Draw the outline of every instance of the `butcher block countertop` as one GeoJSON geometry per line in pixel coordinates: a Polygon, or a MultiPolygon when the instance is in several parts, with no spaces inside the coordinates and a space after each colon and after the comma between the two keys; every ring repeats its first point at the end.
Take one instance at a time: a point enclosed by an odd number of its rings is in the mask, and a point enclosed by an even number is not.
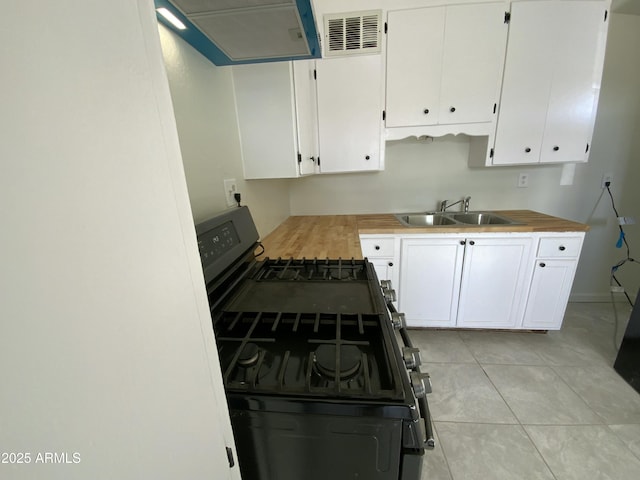
{"type": "Polygon", "coordinates": [[[362,258],[359,239],[360,234],[460,233],[515,232],[584,232],[590,229],[588,225],[528,210],[501,210],[496,213],[521,223],[517,225],[448,226],[410,227],[403,226],[393,214],[335,215],[309,216],[291,216],[261,241],[266,249],[263,257],[324,258],[362,258]]]}

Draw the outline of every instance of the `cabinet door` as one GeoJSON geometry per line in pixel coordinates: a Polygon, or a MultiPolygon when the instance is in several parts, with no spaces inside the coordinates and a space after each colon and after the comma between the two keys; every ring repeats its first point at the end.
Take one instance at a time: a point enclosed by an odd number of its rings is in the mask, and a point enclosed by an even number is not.
{"type": "Polygon", "coordinates": [[[314,76],[315,60],[299,60],[293,62],[293,69],[295,96],[298,142],[298,151],[300,155],[298,162],[300,176],[316,173],[317,169],[318,145],[317,114],[316,84],[314,76]]]}
{"type": "Polygon", "coordinates": [[[392,286],[395,288],[394,282],[394,278],[395,264],[392,258],[369,258],[369,260],[373,265],[377,275],[379,281],[388,280],[392,282],[392,286]]]}
{"type": "Polygon", "coordinates": [[[593,61],[605,53],[599,49],[604,47],[605,23],[605,7],[602,2],[560,2],[555,8],[554,15],[549,21],[554,23],[558,36],[554,51],[553,78],[540,157],[540,163],[552,163],[572,161],[584,161],[587,157],[587,146],[590,142],[594,124],[602,72],[602,61],[593,61]]]}
{"type": "Polygon", "coordinates": [[[233,66],[233,78],[244,171],[244,177],[248,179],[273,178],[289,178],[298,176],[296,123],[291,62],[275,62],[271,63],[233,66]]]}
{"type": "Polygon", "coordinates": [[[599,92],[606,36],[605,1],[546,1],[513,2],[493,159],[494,165],[582,161],[586,160],[586,148],[592,134],[597,97],[599,92]]]}
{"type": "Polygon", "coordinates": [[[317,79],[320,168],[320,173],[331,173],[374,170],[380,170],[381,164],[382,84],[382,64],[380,55],[362,55],[343,58],[323,59],[316,61],[317,79]]]}
{"type": "Polygon", "coordinates": [[[523,323],[523,328],[557,330],[561,328],[562,323],[574,278],[578,260],[537,260],[535,267],[533,277],[523,323]]]}
{"type": "Polygon", "coordinates": [[[386,98],[386,127],[432,125],[438,124],[438,114],[440,93],[442,57],[444,37],[445,7],[436,7],[410,10],[392,11],[388,13],[387,71],[386,98]]]}
{"type": "Polygon", "coordinates": [[[508,25],[504,22],[505,10],[505,3],[491,3],[487,4],[449,6],[446,10],[446,23],[442,64],[442,76],[440,93],[439,124],[454,124],[484,122],[492,121],[494,113],[494,104],[498,101],[500,80],[504,58],[508,25]]]}
{"type": "Polygon", "coordinates": [[[401,251],[400,283],[398,291],[399,310],[406,315],[407,326],[419,326],[446,327],[455,326],[457,313],[464,248],[460,239],[402,239],[401,251]]]}
{"type": "Polygon", "coordinates": [[[493,238],[489,239],[477,238],[469,238],[466,243],[457,325],[461,327],[504,328],[512,328],[519,327],[523,316],[530,272],[529,259],[532,240],[528,238],[493,238]]]}
{"type": "Polygon", "coordinates": [[[539,2],[513,2],[502,89],[496,135],[493,163],[497,165],[535,163],[539,162],[541,142],[543,136],[552,79],[551,70],[551,60],[554,50],[557,46],[555,36],[550,24],[553,14],[552,2],[543,1],[539,2]]]}

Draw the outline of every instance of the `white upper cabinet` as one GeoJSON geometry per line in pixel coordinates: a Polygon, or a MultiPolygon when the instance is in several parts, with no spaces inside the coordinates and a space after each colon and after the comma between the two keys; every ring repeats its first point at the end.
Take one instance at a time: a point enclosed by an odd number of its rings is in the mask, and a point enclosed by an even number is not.
{"type": "Polygon", "coordinates": [[[317,107],[315,73],[315,61],[293,61],[293,71],[295,95],[298,139],[298,166],[300,175],[306,175],[318,172],[318,159],[319,153],[317,115],[317,107]]]}
{"type": "Polygon", "coordinates": [[[317,78],[318,122],[320,161],[320,173],[332,173],[375,170],[383,169],[382,107],[383,85],[382,59],[380,55],[356,55],[345,57],[316,60],[317,78]]]}
{"type": "Polygon", "coordinates": [[[388,12],[386,108],[387,139],[392,139],[414,134],[442,135],[452,133],[488,134],[495,116],[495,105],[498,100],[508,27],[504,20],[509,5],[505,2],[453,5],[388,12]],[[395,128],[397,127],[430,127],[419,129],[395,128]]]}
{"type": "Polygon", "coordinates": [[[492,165],[579,162],[587,161],[599,95],[607,30],[609,0],[564,1],[525,1],[512,3],[508,45],[495,139],[495,143],[489,140],[489,150],[486,163],[492,165]]]}
{"type": "Polygon", "coordinates": [[[316,116],[315,83],[313,79],[314,62],[301,60],[296,62],[280,62],[233,66],[233,78],[245,179],[284,178],[292,178],[307,174],[316,173],[318,152],[316,116]]]}

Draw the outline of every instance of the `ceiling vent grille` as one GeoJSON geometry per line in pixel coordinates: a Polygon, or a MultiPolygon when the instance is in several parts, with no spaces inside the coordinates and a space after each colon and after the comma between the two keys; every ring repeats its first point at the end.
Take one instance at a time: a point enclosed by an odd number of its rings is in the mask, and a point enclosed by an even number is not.
{"type": "Polygon", "coordinates": [[[376,53],[381,52],[381,10],[374,11],[358,12],[343,14],[324,15],[326,46],[325,56],[337,56],[357,54],[376,53]]]}

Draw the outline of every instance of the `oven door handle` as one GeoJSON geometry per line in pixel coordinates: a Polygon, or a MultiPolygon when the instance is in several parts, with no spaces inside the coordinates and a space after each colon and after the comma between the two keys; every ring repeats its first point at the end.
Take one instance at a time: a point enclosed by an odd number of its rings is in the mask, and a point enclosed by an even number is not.
{"type": "MultiPolygon", "coordinates": [[[[432,421],[426,395],[417,399],[421,417],[424,419],[426,433],[425,448],[432,449],[435,447],[435,441],[433,431],[432,421]]],[[[406,348],[414,348],[406,329],[403,325],[399,330],[399,332],[406,348]]],[[[398,313],[392,302],[386,302],[387,307],[391,313],[398,313]]],[[[411,369],[419,374],[421,374],[420,368],[417,366],[411,369]]]]}

